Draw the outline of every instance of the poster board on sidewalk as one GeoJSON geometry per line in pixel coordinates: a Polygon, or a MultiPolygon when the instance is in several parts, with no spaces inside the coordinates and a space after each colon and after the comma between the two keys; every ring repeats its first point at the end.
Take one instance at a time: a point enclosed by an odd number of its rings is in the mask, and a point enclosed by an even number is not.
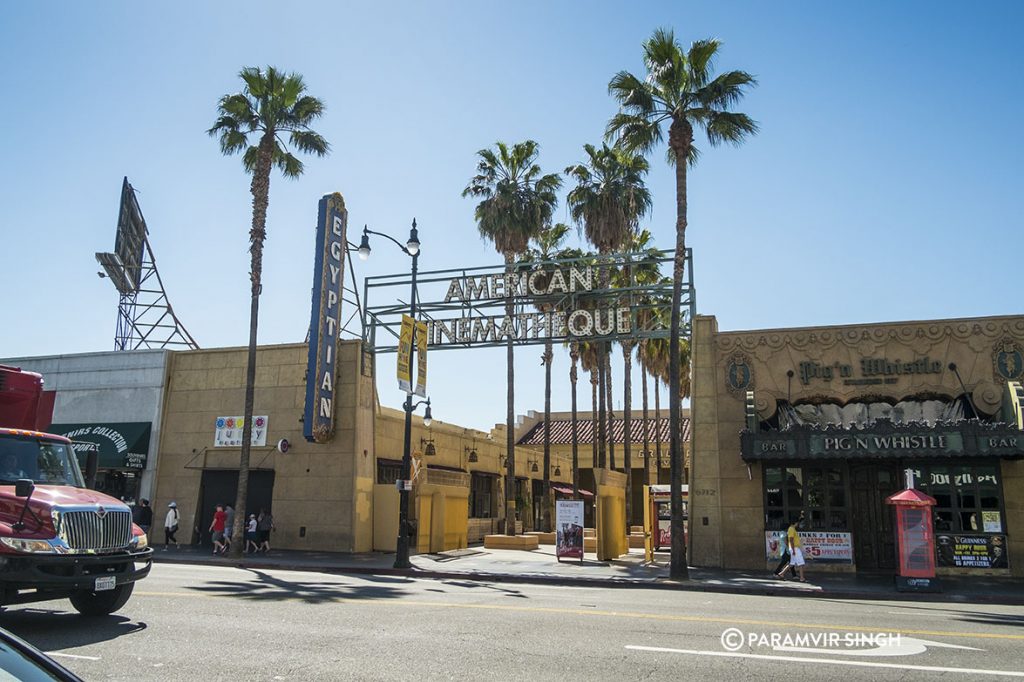
{"type": "Polygon", "coordinates": [[[584,502],[580,500],[557,500],[556,505],[556,557],[560,562],[563,557],[577,558],[582,562],[584,555],[584,502]]]}
{"type": "MultiPolygon", "coordinates": [[[[847,532],[816,532],[800,531],[799,534],[804,555],[807,561],[822,564],[830,563],[837,564],[853,564],[852,534],[847,532]]],[[[787,548],[787,531],[765,531],[766,547],[766,558],[769,562],[778,561],[787,548]]]]}

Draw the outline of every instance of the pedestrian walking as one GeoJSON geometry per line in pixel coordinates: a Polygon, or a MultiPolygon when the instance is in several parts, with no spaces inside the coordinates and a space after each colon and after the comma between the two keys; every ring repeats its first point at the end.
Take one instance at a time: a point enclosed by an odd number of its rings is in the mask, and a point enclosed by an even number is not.
{"type": "Polygon", "coordinates": [[[245,537],[245,545],[244,549],[246,554],[250,552],[250,546],[253,553],[259,551],[259,546],[257,542],[258,538],[258,523],[256,514],[250,514],[247,523],[245,537]]]}
{"type": "Polygon", "coordinates": [[[213,555],[221,554],[226,548],[224,541],[224,533],[226,518],[226,514],[222,505],[218,504],[211,523],[209,529],[212,535],[212,539],[214,546],[213,555]]]}
{"type": "Polygon", "coordinates": [[[231,537],[233,533],[235,511],[231,505],[227,504],[224,509],[225,515],[225,529],[224,536],[225,554],[230,549],[231,541],[231,537]]]}
{"type": "Polygon", "coordinates": [[[166,551],[170,543],[174,543],[176,548],[180,547],[175,535],[179,527],[180,518],[176,503],[173,501],[168,504],[169,509],[165,518],[165,540],[164,551],[166,551]]]}
{"type": "Polygon", "coordinates": [[[259,551],[267,554],[270,550],[270,546],[269,542],[272,529],[275,530],[273,516],[266,509],[262,509],[257,520],[257,524],[259,547],[259,551]]]}
{"type": "Polygon", "coordinates": [[[790,525],[787,531],[787,546],[790,557],[788,564],[782,569],[778,576],[784,579],[787,573],[791,570],[799,574],[799,582],[807,583],[804,573],[805,560],[803,555],[799,533],[805,523],[802,514],[801,517],[790,525]]]}
{"type": "Polygon", "coordinates": [[[143,498],[141,501],[141,505],[139,511],[139,519],[138,524],[143,531],[148,536],[152,527],[153,517],[153,512],[149,500],[143,498]]]}

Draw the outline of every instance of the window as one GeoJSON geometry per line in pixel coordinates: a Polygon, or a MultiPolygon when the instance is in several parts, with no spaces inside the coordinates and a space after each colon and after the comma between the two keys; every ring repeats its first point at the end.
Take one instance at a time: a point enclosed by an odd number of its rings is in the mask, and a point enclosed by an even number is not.
{"type": "Polygon", "coordinates": [[[493,495],[495,476],[472,472],[470,490],[470,518],[491,518],[495,515],[493,507],[493,495]]]}
{"type": "Polygon", "coordinates": [[[935,498],[934,519],[936,532],[985,533],[1006,533],[1002,510],[1002,494],[998,463],[980,465],[943,464],[918,466],[914,470],[916,484],[919,489],[935,498]]]}
{"type": "Polygon", "coordinates": [[[799,519],[801,512],[805,517],[805,529],[811,531],[847,531],[849,524],[849,511],[847,506],[846,479],[843,469],[838,466],[771,466],[764,469],[765,494],[766,530],[784,530],[792,523],[799,519]]]}
{"type": "Polygon", "coordinates": [[[393,460],[377,459],[377,484],[383,484],[394,485],[401,477],[402,466],[400,462],[393,460]]]}

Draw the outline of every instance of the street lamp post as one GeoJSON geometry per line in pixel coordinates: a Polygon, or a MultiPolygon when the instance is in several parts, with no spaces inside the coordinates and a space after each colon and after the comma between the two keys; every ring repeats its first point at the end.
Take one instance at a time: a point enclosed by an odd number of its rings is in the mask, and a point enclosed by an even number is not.
{"type": "MultiPolygon", "coordinates": [[[[400,515],[394,568],[411,568],[409,514],[411,467],[411,440],[412,414],[418,406],[425,403],[424,426],[429,426],[432,418],[429,398],[423,401],[413,402],[412,385],[402,406],[405,412],[404,445],[401,471],[402,483],[400,491],[400,515]]],[[[418,255],[420,251],[416,221],[414,218],[409,238],[405,246],[387,234],[370,230],[365,225],[358,251],[361,260],[367,260],[370,254],[369,235],[374,234],[390,240],[412,259],[411,292],[409,310],[409,316],[415,319],[416,312],[418,255]]],[[[411,344],[413,351],[410,355],[410,381],[414,375],[416,339],[416,329],[414,324],[411,344]]]]}

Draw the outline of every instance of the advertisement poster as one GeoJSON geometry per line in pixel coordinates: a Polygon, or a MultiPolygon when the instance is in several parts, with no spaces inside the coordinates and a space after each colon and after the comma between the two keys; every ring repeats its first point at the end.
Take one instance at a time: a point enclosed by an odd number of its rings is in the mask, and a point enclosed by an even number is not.
{"type": "Polygon", "coordinates": [[[584,502],[580,500],[557,500],[556,505],[556,556],[559,561],[564,557],[577,558],[582,562],[584,555],[584,502]]]}
{"type": "Polygon", "coordinates": [[[1001,515],[1000,511],[982,511],[983,531],[987,533],[1002,533],[1001,515]]]}
{"type": "Polygon", "coordinates": [[[51,424],[48,431],[68,438],[75,442],[72,446],[78,456],[81,468],[85,470],[87,447],[84,443],[92,443],[98,446],[98,464],[99,468],[118,469],[145,469],[151,436],[151,422],[121,422],[97,424],[51,424]]]}
{"type": "Polygon", "coordinates": [[[427,371],[427,338],[428,330],[426,322],[420,321],[416,321],[417,369],[417,377],[415,394],[420,397],[426,397],[427,371]]]}
{"type": "Polygon", "coordinates": [[[961,535],[939,534],[936,537],[938,565],[946,567],[991,569],[996,568],[1008,568],[1006,535],[961,535]]]}
{"type": "MultiPolygon", "coordinates": [[[[241,447],[243,434],[244,420],[243,416],[229,416],[227,417],[217,417],[216,422],[214,447],[241,447]]],[[[253,425],[251,435],[251,445],[259,447],[266,446],[267,436],[268,416],[253,416],[253,425]]]]}
{"type": "Polygon", "coordinates": [[[397,353],[397,376],[400,389],[408,393],[412,393],[412,383],[411,368],[413,335],[415,326],[413,318],[403,314],[397,353]]]}
{"type": "MultiPolygon", "coordinates": [[[[814,532],[800,531],[799,535],[804,556],[807,562],[853,564],[852,534],[847,532],[814,532]]],[[[765,535],[766,545],[766,558],[770,561],[778,561],[786,549],[786,531],[766,531],[765,535]]]]}

